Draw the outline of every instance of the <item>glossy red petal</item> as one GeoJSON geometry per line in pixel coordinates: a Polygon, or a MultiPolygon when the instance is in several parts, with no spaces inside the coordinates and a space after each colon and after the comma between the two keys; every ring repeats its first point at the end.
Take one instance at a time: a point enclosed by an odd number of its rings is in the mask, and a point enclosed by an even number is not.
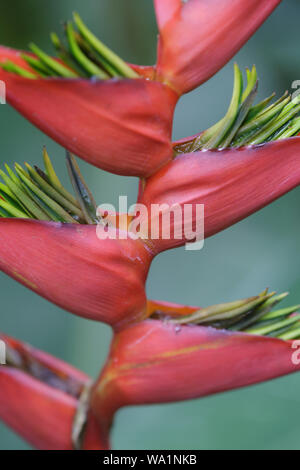
{"type": "Polygon", "coordinates": [[[196,398],[229,390],[272,379],[299,370],[300,365],[294,365],[292,359],[299,359],[299,351],[292,348],[292,343],[268,337],[256,336],[197,326],[183,326],[179,328],[167,323],[154,320],[149,320],[129,327],[116,335],[112,346],[110,359],[94,391],[92,405],[94,412],[105,410],[107,422],[119,407],[132,405],[171,402],[196,398]],[[292,356],[296,351],[297,357],[292,356]]]}
{"type": "MultiPolygon", "coordinates": [[[[73,420],[78,406],[78,400],[83,388],[90,380],[86,375],[65,363],[44,353],[4,335],[0,335],[0,339],[4,341],[13,356],[9,358],[15,360],[19,367],[15,367],[10,364],[0,366],[0,417],[3,421],[32,445],[38,449],[57,450],[73,450],[72,435],[73,420]]],[[[108,435],[104,435],[94,423],[95,418],[91,417],[88,423],[88,432],[84,435],[83,449],[106,449],[108,445],[108,435]]]]}
{"type": "Polygon", "coordinates": [[[207,80],[229,61],[233,56],[254,33],[282,0],[189,0],[184,2],[180,0],[154,0],[160,34],[157,69],[160,79],[169,84],[180,93],[186,93],[207,80]]]}
{"type": "MultiPolygon", "coordinates": [[[[145,204],[151,216],[151,204],[167,204],[170,208],[175,204],[179,205],[183,213],[185,204],[191,204],[195,208],[197,204],[204,204],[205,218],[205,237],[211,236],[232,225],[260,209],[294,188],[300,184],[300,137],[287,139],[259,146],[224,150],[199,152],[180,155],[163,169],[147,181],[144,191],[140,195],[139,202],[145,204]]],[[[172,237],[168,240],[153,240],[154,247],[159,251],[181,245],[186,242],[186,238],[176,239],[172,237]]],[[[174,219],[171,219],[171,234],[174,233],[174,219]]]]}
{"type": "Polygon", "coordinates": [[[152,255],[140,240],[99,239],[96,232],[96,226],[73,225],[14,219],[0,219],[0,269],[35,292],[63,308],[81,316],[110,324],[116,327],[125,323],[143,318],[146,313],[146,300],[144,286],[152,255]]]}
{"type": "MultiPolygon", "coordinates": [[[[60,144],[93,165],[116,174],[145,177],[152,174],[172,158],[171,135],[174,108],[178,97],[167,85],[144,79],[101,80],[67,79],[56,78],[32,80],[23,78],[0,69],[0,79],[6,83],[7,101],[36,126],[60,144]]],[[[22,61],[18,52],[0,46],[0,63],[8,58],[21,65],[22,61]]],[[[145,76],[152,74],[153,68],[142,69],[145,76]]]]}

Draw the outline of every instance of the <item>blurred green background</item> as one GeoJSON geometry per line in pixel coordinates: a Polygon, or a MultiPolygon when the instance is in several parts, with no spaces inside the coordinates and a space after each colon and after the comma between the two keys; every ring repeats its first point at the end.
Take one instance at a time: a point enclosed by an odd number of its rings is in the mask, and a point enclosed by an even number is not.
{"type": "MultiPolygon", "coordinates": [[[[289,290],[291,294],[288,302],[300,303],[299,234],[300,228],[299,205],[299,188],[257,214],[205,242],[205,248],[199,252],[190,252],[180,249],[165,253],[154,261],[147,285],[147,291],[150,298],[204,306],[256,294],[267,286],[280,292],[289,290]]],[[[122,410],[117,417],[112,437],[113,447],[119,449],[300,449],[300,375],[294,375],[264,384],[204,399],[171,405],[140,407],[122,410]]],[[[157,32],[152,2],[136,0],[68,0],[52,2],[44,0],[1,0],[0,31],[0,43],[24,49],[32,39],[50,52],[51,48],[48,33],[53,30],[60,31],[61,22],[69,18],[73,10],[77,10],[92,29],[107,43],[129,61],[151,64],[155,61],[156,36],[157,32]]],[[[103,364],[108,350],[111,334],[109,327],[74,317],[37,296],[4,275],[0,273],[1,311],[1,330],[68,361],[95,377],[103,364]]],[[[275,91],[280,93],[289,88],[294,80],[300,79],[299,30],[300,0],[289,0],[284,2],[235,58],[241,67],[256,64],[260,78],[260,96],[264,97],[275,91]]],[[[223,115],[230,99],[233,79],[232,64],[228,65],[206,84],[181,100],[176,113],[174,138],[191,135],[212,124],[223,115]]],[[[1,105],[0,112],[1,164],[28,161],[32,163],[40,163],[42,145],[46,144],[56,166],[65,174],[63,149],[51,141],[8,106],[1,105]]],[[[109,175],[82,162],[81,166],[99,202],[110,202],[117,204],[119,194],[128,196],[133,204],[137,191],[137,180],[109,175]]],[[[26,444],[0,422],[0,449],[29,449],[26,444]]]]}

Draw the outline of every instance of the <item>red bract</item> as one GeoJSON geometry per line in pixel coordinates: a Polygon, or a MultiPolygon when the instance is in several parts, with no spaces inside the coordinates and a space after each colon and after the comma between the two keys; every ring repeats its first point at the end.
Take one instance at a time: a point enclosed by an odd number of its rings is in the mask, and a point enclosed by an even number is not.
{"type": "MultiPolygon", "coordinates": [[[[83,387],[89,383],[90,379],[84,374],[63,362],[44,353],[1,334],[0,339],[4,340],[8,350],[9,361],[8,365],[0,366],[0,418],[37,449],[60,450],[73,450],[72,435],[73,422],[83,387]],[[10,364],[11,360],[16,362],[18,366],[10,364]]],[[[108,436],[103,434],[98,426],[95,426],[95,418],[91,415],[88,421],[87,431],[84,437],[82,447],[86,449],[104,449],[108,447],[108,436]]]]}
{"type": "MultiPolygon", "coordinates": [[[[144,79],[96,80],[48,78],[35,80],[24,78],[0,69],[0,79],[6,83],[6,92],[8,102],[40,129],[64,147],[95,166],[116,174],[145,177],[151,175],[172,158],[171,133],[174,108],[178,97],[169,87],[161,83],[144,79]]],[[[28,68],[25,61],[21,58],[18,51],[0,47],[0,63],[8,59],[23,67],[28,68]]],[[[149,75],[150,68],[139,68],[142,74],[149,75]]]]}
{"type": "MultiPolygon", "coordinates": [[[[146,205],[149,214],[151,214],[151,204],[166,204],[165,215],[173,205],[179,205],[183,210],[185,204],[204,204],[205,218],[205,238],[213,235],[257,211],[300,184],[300,140],[298,136],[287,140],[274,142],[259,146],[225,150],[205,151],[179,155],[169,164],[147,181],[144,191],[140,193],[140,202],[146,205]]],[[[182,231],[182,239],[153,240],[156,251],[160,251],[181,245],[187,241],[182,231]]],[[[174,233],[174,219],[171,217],[171,234],[174,233]]],[[[152,223],[159,223],[156,218],[152,223]]]]}
{"type": "Polygon", "coordinates": [[[253,34],[282,0],[189,0],[184,2],[180,0],[154,0],[160,33],[157,69],[158,77],[164,82],[169,84],[180,93],[186,93],[207,80],[226,64],[232,57],[253,34]]]}
{"type": "Polygon", "coordinates": [[[196,398],[245,386],[288,374],[300,369],[300,365],[294,365],[292,343],[272,338],[233,332],[206,327],[194,326],[176,327],[172,324],[155,320],[149,320],[131,326],[117,334],[114,339],[109,360],[94,391],[91,402],[94,413],[105,411],[107,423],[117,410],[124,406],[141,404],[162,403],[196,398]]]}
{"type": "Polygon", "coordinates": [[[97,237],[95,226],[73,225],[28,220],[8,219],[0,219],[0,269],[37,293],[65,309],[84,317],[104,322],[116,326],[144,318],[146,313],[146,299],[144,286],[152,255],[141,241],[128,239],[124,240],[111,239],[101,240],[97,237]]]}

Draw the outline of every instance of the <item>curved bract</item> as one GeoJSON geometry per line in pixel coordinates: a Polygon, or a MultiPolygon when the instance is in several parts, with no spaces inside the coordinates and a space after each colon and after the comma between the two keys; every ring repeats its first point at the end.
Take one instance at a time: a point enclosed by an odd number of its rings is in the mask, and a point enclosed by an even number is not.
{"type": "MultiPolygon", "coordinates": [[[[0,418],[37,449],[46,450],[73,450],[72,431],[75,416],[79,402],[81,391],[90,381],[89,377],[71,366],[47,354],[15,340],[5,335],[0,334],[0,339],[4,341],[7,347],[8,364],[0,367],[0,418]]],[[[109,446],[108,435],[102,434],[99,427],[95,428],[94,417],[91,416],[88,421],[87,431],[84,437],[82,445],[83,449],[105,449],[109,446]]]]}
{"type": "Polygon", "coordinates": [[[157,73],[161,80],[169,84],[180,93],[186,93],[207,80],[229,61],[233,56],[264,22],[281,0],[189,0],[184,2],[180,0],[154,0],[160,35],[158,53],[157,73]]]}
{"type": "MultiPolygon", "coordinates": [[[[6,93],[8,102],[36,126],[60,144],[88,162],[104,170],[121,175],[146,177],[152,174],[172,158],[171,133],[174,109],[178,96],[167,86],[161,83],[145,79],[117,79],[105,80],[50,78],[44,79],[32,79],[24,78],[0,69],[0,79],[6,83],[6,93]]],[[[0,63],[9,59],[27,69],[27,64],[20,56],[20,52],[0,46],[0,63]]],[[[140,69],[144,75],[152,73],[150,68],[140,69]]]]}
{"type": "Polygon", "coordinates": [[[92,395],[91,405],[95,414],[99,413],[99,417],[105,413],[108,424],[116,410],[124,406],[155,403],[163,403],[196,398],[237,388],[278,377],[299,370],[300,366],[293,363],[292,356],[295,351],[292,347],[292,343],[269,337],[255,336],[243,333],[238,333],[206,327],[185,325],[179,328],[169,323],[156,320],[147,320],[118,333],[114,339],[109,360],[92,395]]]}
{"type": "Polygon", "coordinates": [[[116,327],[146,317],[146,299],[144,287],[148,270],[153,256],[139,240],[98,239],[95,226],[75,225],[16,219],[0,219],[0,269],[38,294],[67,310],[83,317],[105,322],[116,327]]]}
{"type": "MultiPolygon", "coordinates": [[[[166,204],[165,215],[173,205],[179,205],[184,211],[184,204],[204,204],[204,225],[205,237],[211,236],[232,225],[265,206],[299,185],[300,181],[300,136],[285,140],[269,143],[259,146],[211,151],[203,151],[179,155],[169,164],[152,177],[147,180],[144,191],[140,195],[139,202],[145,205],[151,215],[151,204],[166,204]]],[[[158,239],[152,241],[158,251],[180,246],[188,241],[184,236],[183,226],[181,228],[182,237],[177,239],[171,237],[169,240],[158,239]]],[[[171,217],[171,234],[174,233],[174,219],[171,217]]],[[[152,223],[159,223],[156,218],[152,223]]]]}

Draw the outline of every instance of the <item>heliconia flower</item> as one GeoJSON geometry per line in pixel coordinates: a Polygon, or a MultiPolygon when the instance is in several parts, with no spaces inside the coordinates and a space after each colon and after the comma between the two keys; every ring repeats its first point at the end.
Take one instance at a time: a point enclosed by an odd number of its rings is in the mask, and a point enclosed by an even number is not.
{"type": "MultiPolygon", "coordinates": [[[[46,450],[72,450],[76,445],[74,439],[76,435],[75,428],[77,410],[79,406],[81,394],[90,382],[89,377],[67,364],[27,345],[1,334],[0,339],[5,343],[7,364],[0,366],[0,418],[11,428],[37,449],[46,450]]],[[[107,449],[109,445],[109,436],[96,422],[94,416],[90,413],[80,444],[81,449],[107,449]]]]}
{"type": "Polygon", "coordinates": [[[38,48],[35,44],[31,44],[32,54],[27,54],[0,46],[0,79],[6,83],[7,101],[40,129],[66,148],[95,166],[114,173],[131,176],[148,177],[172,159],[171,133],[174,109],[180,94],[188,91],[207,79],[229,60],[273,10],[280,0],[252,0],[246,3],[242,0],[236,0],[229,5],[226,1],[216,0],[208,6],[202,0],[190,0],[184,4],[179,0],[164,0],[155,2],[160,33],[158,63],[156,67],[141,67],[124,62],[87,29],[78,14],[74,14],[75,30],[71,21],[66,24],[67,49],[55,33],[50,36],[60,59],[53,59],[38,48]]]}
{"type": "Polygon", "coordinates": [[[0,223],[0,269],[33,291],[69,311],[83,317],[105,322],[116,327],[146,317],[145,282],[153,254],[141,240],[105,238],[113,235],[110,228],[106,233],[104,227],[91,225],[67,224],[30,220],[1,218],[0,223]]]}
{"type": "Polygon", "coordinates": [[[160,320],[147,320],[120,331],[115,337],[111,349],[110,357],[92,394],[91,405],[94,413],[105,411],[105,418],[108,425],[116,411],[121,407],[142,404],[162,403],[192,399],[249,385],[275,378],[299,370],[299,351],[293,348],[292,342],[279,339],[194,325],[186,325],[180,326],[160,320]]]}
{"type": "Polygon", "coordinates": [[[203,0],[154,0],[160,35],[158,51],[157,74],[160,80],[167,83],[180,93],[188,92],[207,80],[226,64],[269,16],[281,0],[213,0],[209,1],[203,0]]]}
{"type": "Polygon", "coordinates": [[[300,141],[299,137],[300,125],[300,97],[293,98],[287,93],[271,104],[274,94],[257,104],[254,103],[258,88],[257,73],[254,65],[251,70],[247,69],[247,85],[244,90],[242,72],[235,63],[233,93],[227,113],[221,120],[208,129],[199,134],[174,143],[174,159],[157,173],[140,184],[138,202],[146,207],[140,218],[141,225],[150,239],[155,252],[181,245],[193,239],[202,243],[204,238],[213,235],[246,217],[265,206],[300,184],[300,141]]]}
{"type": "MultiPolygon", "coordinates": [[[[173,114],[178,95],[166,85],[146,78],[152,69],[134,67],[142,75],[138,78],[98,80],[79,78],[62,78],[54,77],[31,79],[8,72],[0,68],[0,79],[6,83],[6,100],[36,126],[60,144],[88,162],[107,171],[123,175],[146,177],[152,174],[172,158],[171,137],[173,114]]],[[[0,46],[0,62],[4,63],[8,60],[28,70],[27,62],[20,56],[21,52],[0,46]]]]}
{"type": "Polygon", "coordinates": [[[68,310],[83,317],[105,322],[117,328],[127,323],[145,318],[147,311],[145,288],[146,277],[154,254],[144,240],[133,238],[127,227],[128,216],[116,216],[107,221],[97,214],[97,206],[93,196],[86,183],[74,157],[67,152],[66,163],[74,193],[69,192],[61,183],[55,171],[47,151],[44,147],[44,170],[37,166],[15,164],[14,171],[6,164],[6,173],[0,169],[0,175],[3,181],[0,185],[0,269],[40,295],[68,310]]]}
{"type": "MultiPolygon", "coordinates": [[[[188,204],[204,204],[204,231],[205,237],[211,236],[236,223],[280,197],[300,184],[300,137],[294,137],[289,139],[252,147],[245,147],[238,149],[212,150],[183,154],[179,155],[169,164],[152,177],[148,179],[144,190],[141,194],[139,202],[145,205],[151,215],[151,204],[165,205],[165,216],[172,211],[173,206],[179,206],[184,213],[184,206],[188,204]]],[[[190,241],[184,235],[183,226],[179,228],[183,236],[174,239],[174,223],[175,219],[171,216],[171,238],[165,240],[160,237],[152,242],[156,250],[160,251],[178,246],[190,241]]],[[[194,210],[193,228],[196,223],[194,210]]],[[[155,219],[152,223],[157,224],[159,220],[155,219]]]]}

